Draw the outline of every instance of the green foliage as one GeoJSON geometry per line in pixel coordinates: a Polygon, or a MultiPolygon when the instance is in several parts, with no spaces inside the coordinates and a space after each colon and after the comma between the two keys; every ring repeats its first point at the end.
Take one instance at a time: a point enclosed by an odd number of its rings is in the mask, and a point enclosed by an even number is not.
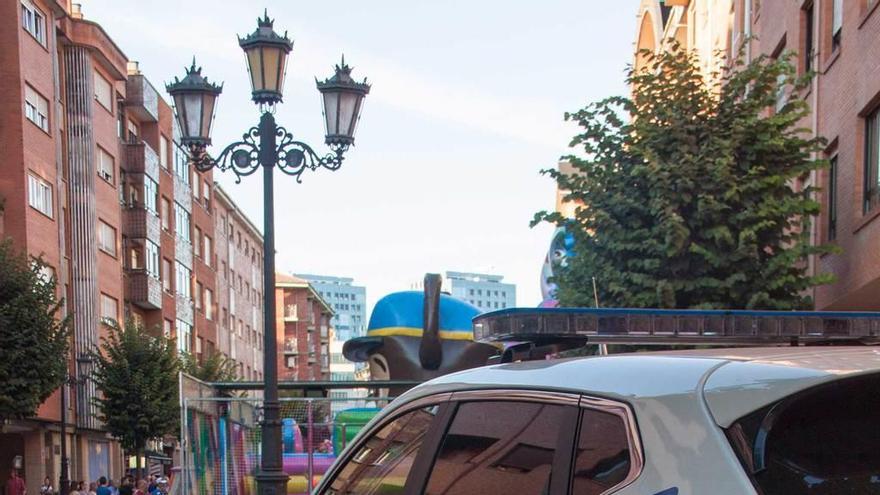
{"type": "Polygon", "coordinates": [[[96,368],[93,378],[101,394],[95,401],[107,430],[120,439],[123,447],[128,451],[141,452],[148,440],[176,433],[179,425],[178,378],[179,362],[173,341],[168,338],[151,336],[132,320],[128,320],[123,328],[113,321],[107,321],[109,328],[107,336],[102,338],[101,352],[94,352],[92,356],[96,363],[96,368]]]}
{"type": "Polygon", "coordinates": [[[559,300],[563,306],[594,306],[592,277],[596,278],[601,306],[617,307],[759,309],[785,310],[809,308],[813,305],[805,290],[833,279],[828,275],[811,276],[807,271],[807,256],[833,251],[831,247],[810,245],[810,220],[820,212],[813,187],[800,187],[811,172],[827,166],[826,161],[812,158],[812,153],[823,149],[824,139],[811,137],[809,131],[798,126],[810,111],[799,95],[809,86],[809,75],[798,77],[788,52],[775,60],[762,56],[745,65],[739,58],[728,71],[706,80],[700,72],[695,54],[677,48],[660,54],[643,53],[648,61],[642,69],[629,68],[626,80],[633,90],[631,97],[610,97],[565,116],[582,128],[569,145],[585,152],[582,156],[566,156],[578,173],[564,176],[555,170],[542,171],[555,179],[561,189],[569,191],[565,199],[581,204],[572,220],[555,213],[538,212],[531,225],[544,221],[567,227],[575,237],[575,253],[555,271],[559,300]],[[777,92],[783,87],[790,96],[784,106],[775,111],[777,92]]]}
{"type": "Polygon", "coordinates": [[[237,367],[235,361],[219,353],[216,352],[204,358],[201,363],[191,354],[181,354],[181,367],[183,371],[193,377],[206,382],[227,382],[238,381],[237,367]]]}
{"type": "Polygon", "coordinates": [[[26,418],[34,415],[38,407],[55,390],[61,385],[66,375],[68,344],[69,318],[59,319],[58,314],[63,302],[56,298],[56,279],[45,280],[40,271],[45,265],[40,258],[30,262],[25,254],[16,252],[10,240],[0,241],[0,420],[26,418]]]}

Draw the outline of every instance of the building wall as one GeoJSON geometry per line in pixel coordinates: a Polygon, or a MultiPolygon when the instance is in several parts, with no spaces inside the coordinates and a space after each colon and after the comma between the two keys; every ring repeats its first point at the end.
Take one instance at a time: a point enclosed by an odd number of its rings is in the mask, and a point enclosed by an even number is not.
{"type": "MultiPolygon", "coordinates": [[[[727,63],[732,50],[753,35],[746,48],[747,60],[763,55],[774,57],[788,50],[797,52],[796,62],[799,73],[804,74],[809,64],[815,73],[810,87],[800,95],[787,95],[807,99],[812,111],[800,124],[814,136],[823,136],[830,144],[818,157],[837,158],[837,216],[834,240],[830,238],[829,211],[830,176],[827,170],[815,173],[797,187],[813,185],[823,189],[815,196],[822,206],[821,215],[813,222],[811,235],[815,243],[830,242],[840,247],[843,252],[813,258],[808,262],[811,272],[834,274],[836,283],[812,289],[816,310],[880,310],[880,257],[874,248],[880,241],[880,210],[876,207],[866,210],[864,204],[866,153],[866,117],[880,105],[880,16],[877,2],[866,0],[847,0],[843,2],[841,40],[836,48],[832,40],[833,0],[774,2],[751,0],[720,1],[694,0],[673,2],[684,6],[672,7],[669,19],[687,19],[688,47],[697,50],[706,66],[719,67],[727,63]],[[812,37],[808,36],[808,16],[812,12],[812,37]],[[709,47],[723,49],[719,57],[709,47]],[[812,51],[806,45],[811,37],[812,51]],[[687,17],[675,17],[687,11],[687,17]]],[[[649,28],[664,34],[657,39],[665,39],[679,27],[674,21],[666,25],[642,22],[637,27],[636,44],[651,36],[644,31],[649,28]]],[[[643,0],[639,17],[662,18],[660,1],[643,0]]],[[[650,48],[657,50],[667,48],[668,44],[656,43],[650,48]]]]}
{"type": "Polygon", "coordinates": [[[296,274],[297,277],[307,280],[324,300],[333,308],[334,314],[332,324],[335,331],[334,339],[343,342],[349,339],[365,335],[367,322],[366,311],[366,287],[353,285],[353,278],[306,274],[296,274]]]}
{"type": "MultiPolygon", "coordinates": [[[[5,205],[0,220],[0,235],[34,256],[42,256],[57,277],[59,295],[67,300],[62,312],[74,315],[70,373],[81,382],[69,388],[70,404],[68,409],[70,478],[89,481],[89,472],[98,469],[94,445],[110,450],[108,475],[118,479],[122,472],[122,453],[117,443],[109,440],[96,419],[91,399],[97,392],[88,378],[90,366],[75,359],[106,335],[108,327],[102,323],[101,294],[111,297],[118,303],[110,316],[120,321],[130,317],[157,333],[163,332],[199,356],[218,348],[217,319],[221,288],[217,273],[218,246],[212,172],[196,172],[176,150],[173,111],[154,87],[100,26],[83,17],[78,8],[64,0],[16,0],[0,4],[0,87],[7,97],[0,99],[0,144],[7,158],[0,162],[0,193],[5,205]],[[48,183],[52,192],[52,215],[47,215],[28,205],[28,173],[48,183]],[[48,101],[48,130],[44,130],[25,117],[25,90],[28,86],[48,101]],[[44,17],[44,44],[37,41],[22,25],[22,5],[35,6],[44,17]],[[145,242],[154,242],[159,248],[159,273],[146,274],[145,242]],[[188,242],[183,227],[174,221],[174,201],[184,203],[192,216],[188,242]],[[98,248],[99,221],[107,224],[116,232],[107,251],[98,248]],[[145,182],[148,177],[158,182],[156,212],[147,208],[145,182]],[[108,106],[97,101],[96,73],[110,84],[108,106]],[[191,276],[177,284],[173,266],[180,259],[192,268],[191,276]],[[100,149],[112,159],[111,176],[102,178],[98,172],[100,149]],[[182,318],[194,323],[189,341],[180,340],[178,324],[182,318]],[[162,197],[169,201],[168,223],[162,226],[162,197]],[[206,289],[214,294],[210,311],[204,297],[206,289]],[[165,274],[162,269],[162,258],[170,261],[172,269],[165,274]],[[212,247],[204,250],[205,235],[212,239],[212,247]]],[[[5,424],[0,443],[12,445],[4,455],[23,456],[29,493],[36,493],[45,475],[57,483],[60,463],[60,394],[56,392],[41,405],[33,419],[5,424]]],[[[249,303],[235,309],[235,314],[247,314],[250,338],[243,331],[237,354],[249,356],[250,378],[262,379],[261,318],[252,308],[262,299],[261,284],[238,299],[249,303]]],[[[242,266],[262,264],[262,240],[258,233],[230,255],[242,266]]],[[[9,470],[0,470],[0,487],[5,482],[9,470]]],[[[225,208],[238,211],[231,201],[225,208]]]]}
{"type": "Polygon", "coordinates": [[[330,380],[330,343],[332,310],[308,282],[297,277],[278,273],[276,277],[276,337],[279,351],[278,362],[279,380],[330,380]]]}
{"type": "Polygon", "coordinates": [[[218,307],[217,326],[217,340],[218,350],[238,363],[241,376],[246,379],[262,380],[263,376],[263,305],[262,235],[246,216],[239,209],[219,185],[215,184],[213,202],[216,213],[215,218],[214,239],[216,258],[215,262],[217,290],[215,295],[218,307]]]}
{"type": "Polygon", "coordinates": [[[516,285],[503,282],[503,276],[486,274],[446,271],[443,281],[443,290],[448,291],[452,296],[470,303],[484,311],[491,311],[516,306],[516,285]]]}

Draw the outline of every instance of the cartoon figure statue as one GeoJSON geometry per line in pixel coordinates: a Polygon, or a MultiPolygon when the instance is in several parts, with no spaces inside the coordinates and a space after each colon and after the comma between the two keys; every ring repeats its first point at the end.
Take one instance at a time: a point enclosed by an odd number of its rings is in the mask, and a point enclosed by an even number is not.
{"type": "Polygon", "coordinates": [[[574,236],[563,227],[557,227],[554,231],[550,247],[543,264],[541,274],[541,288],[543,300],[539,307],[558,307],[558,302],[556,295],[557,285],[549,280],[554,276],[554,268],[565,265],[566,259],[571,253],[574,243],[574,236]]]}
{"type": "MultiPolygon", "coordinates": [[[[436,274],[426,274],[424,293],[417,291],[408,291],[389,294],[378,301],[372,312],[366,336],[349,340],[344,344],[343,354],[349,361],[368,362],[373,380],[426,380],[456,371],[485,365],[488,359],[499,352],[495,346],[473,342],[472,318],[482,312],[474,306],[445,294],[441,294],[441,277],[436,274]]],[[[395,396],[403,392],[405,388],[389,390],[390,395],[395,396]]]]}

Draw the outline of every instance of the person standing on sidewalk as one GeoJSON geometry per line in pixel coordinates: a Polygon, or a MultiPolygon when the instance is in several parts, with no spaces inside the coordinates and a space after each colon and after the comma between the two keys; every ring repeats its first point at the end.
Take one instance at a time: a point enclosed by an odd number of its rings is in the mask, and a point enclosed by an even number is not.
{"type": "Polygon", "coordinates": [[[26,495],[26,487],[24,479],[18,476],[18,471],[12,468],[10,477],[7,481],[6,486],[6,495],[26,495]]]}
{"type": "Polygon", "coordinates": [[[45,477],[43,485],[40,488],[40,495],[54,495],[54,490],[52,486],[49,476],[45,477]]]}

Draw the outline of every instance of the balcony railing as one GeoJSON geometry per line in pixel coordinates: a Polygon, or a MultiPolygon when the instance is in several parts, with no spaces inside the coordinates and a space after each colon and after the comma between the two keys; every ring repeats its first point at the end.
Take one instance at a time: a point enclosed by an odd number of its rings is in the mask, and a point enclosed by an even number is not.
{"type": "Polygon", "coordinates": [[[146,310],[161,309],[162,305],[162,284],[159,279],[151,275],[144,270],[133,270],[129,272],[129,295],[133,304],[146,310]]]}
{"type": "Polygon", "coordinates": [[[129,75],[126,81],[126,99],[125,104],[126,112],[131,113],[136,116],[138,120],[145,121],[154,122],[158,121],[159,107],[159,96],[157,92],[150,83],[143,75],[138,74],[136,75],[129,75]]]}
{"type": "Polygon", "coordinates": [[[293,322],[298,321],[298,310],[297,305],[293,304],[285,305],[284,314],[284,320],[293,322]]]}
{"type": "Polygon", "coordinates": [[[136,142],[129,142],[124,144],[125,152],[125,157],[124,168],[130,173],[141,173],[146,175],[159,182],[159,158],[157,153],[148,145],[142,141],[136,142]]]}
{"type": "Polygon", "coordinates": [[[293,338],[289,338],[284,341],[283,346],[283,354],[299,354],[297,339],[293,338]]]}
{"type": "Polygon", "coordinates": [[[160,242],[161,225],[159,217],[154,213],[143,207],[136,207],[138,206],[124,209],[124,215],[123,234],[129,238],[142,239],[148,239],[157,244],[160,242]]]}

